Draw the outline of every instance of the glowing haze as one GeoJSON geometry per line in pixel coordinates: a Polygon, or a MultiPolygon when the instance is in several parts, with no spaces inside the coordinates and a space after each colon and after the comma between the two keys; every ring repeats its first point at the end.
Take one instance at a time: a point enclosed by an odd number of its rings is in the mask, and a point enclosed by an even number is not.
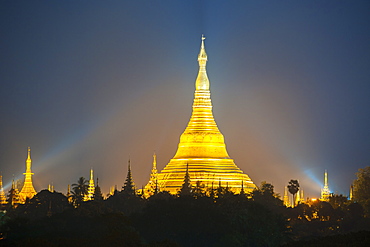
{"type": "Polygon", "coordinates": [[[112,185],[122,186],[127,173],[127,162],[130,157],[134,180],[137,186],[145,185],[149,179],[153,151],[157,152],[157,169],[162,169],[174,155],[181,134],[189,121],[198,66],[197,61],[201,33],[206,34],[208,59],[207,70],[210,81],[214,117],[224,137],[230,157],[258,185],[262,181],[271,182],[281,194],[289,179],[298,179],[307,196],[319,196],[326,168],[329,175],[329,188],[334,192],[346,194],[357,170],[368,165],[370,161],[370,96],[370,28],[370,4],[366,1],[255,2],[243,1],[230,3],[223,1],[113,1],[108,4],[104,2],[48,1],[43,2],[8,1],[0,3],[0,79],[1,85],[0,96],[0,168],[5,186],[9,185],[14,173],[15,179],[22,179],[29,145],[32,151],[32,166],[34,186],[38,191],[52,183],[57,191],[66,192],[68,186],[82,176],[88,178],[91,166],[105,194],[112,185]]]}

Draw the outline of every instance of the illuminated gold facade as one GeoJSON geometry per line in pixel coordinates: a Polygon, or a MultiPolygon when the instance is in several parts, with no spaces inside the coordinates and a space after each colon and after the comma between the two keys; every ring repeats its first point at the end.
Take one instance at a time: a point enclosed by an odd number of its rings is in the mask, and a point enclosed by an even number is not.
{"type": "Polygon", "coordinates": [[[324,186],[321,191],[321,197],[320,199],[324,201],[329,201],[330,193],[329,187],[328,184],[328,175],[326,170],[325,169],[324,180],[324,186]]]}
{"type": "Polygon", "coordinates": [[[93,169],[91,169],[90,172],[90,177],[88,189],[88,193],[85,198],[85,201],[92,200],[93,200],[94,195],[95,191],[95,188],[93,174],[93,169]]]}
{"type": "Polygon", "coordinates": [[[26,162],[26,172],[24,173],[25,177],[23,186],[19,194],[20,199],[21,203],[25,203],[25,202],[27,198],[31,199],[37,193],[33,186],[32,179],[32,175],[35,173],[32,173],[31,168],[32,163],[31,156],[31,151],[29,146],[28,149],[28,156],[26,162]]]}
{"type": "Polygon", "coordinates": [[[181,136],[177,151],[175,155],[168,164],[158,175],[158,185],[161,191],[165,190],[175,195],[183,184],[186,171],[188,164],[189,173],[192,185],[193,187],[198,180],[207,188],[216,187],[220,185],[224,187],[229,187],[234,193],[240,193],[242,186],[246,193],[251,192],[256,187],[249,177],[238,168],[228,154],[226,148],[223,135],[219,130],[213,116],[212,109],[212,104],[210,94],[210,84],[206,70],[207,56],[204,44],[204,37],[202,37],[200,52],[198,56],[199,70],[195,85],[195,91],[191,118],[185,130],[181,136]]]}
{"type": "Polygon", "coordinates": [[[157,164],[156,159],[156,155],[154,152],[153,158],[153,162],[152,169],[149,181],[145,187],[144,188],[144,194],[146,197],[151,196],[156,193],[158,189],[157,185],[158,175],[156,164],[157,164]]]}
{"type": "Polygon", "coordinates": [[[4,190],[3,188],[2,175],[0,175],[0,205],[7,204],[7,202],[4,190]]]}

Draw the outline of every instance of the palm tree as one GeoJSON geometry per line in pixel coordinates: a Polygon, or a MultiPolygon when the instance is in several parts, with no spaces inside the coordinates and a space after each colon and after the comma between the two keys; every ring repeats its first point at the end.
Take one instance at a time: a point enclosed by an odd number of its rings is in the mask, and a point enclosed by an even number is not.
{"type": "Polygon", "coordinates": [[[84,199],[85,195],[89,194],[88,193],[88,182],[84,177],[80,177],[77,182],[78,183],[72,184],[72,196],[73,202],[75,207],[78,207],[84,199]]]}
{"type": "Polygon", "coordinates": [[[289,191],[292,195],[293,199],[293,207],[295,207],[295,195],[299,190],[299,186],[300,188],[298,181],[299,180],[290,180],[289,183],[288,187],[287,185],[289,191]]]}

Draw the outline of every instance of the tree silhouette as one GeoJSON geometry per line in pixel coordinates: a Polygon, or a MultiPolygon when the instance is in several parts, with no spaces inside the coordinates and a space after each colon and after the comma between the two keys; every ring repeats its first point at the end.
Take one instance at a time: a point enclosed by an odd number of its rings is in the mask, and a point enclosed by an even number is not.
{"type": "Polygon", "coordinates": [[[360,170],[355,174],[357,175],[357,179],[353,181],[353,200],[356,202],[360,203],[363,207],[365,211],[365,215],[369,217],[370,217],[370,166],[368,166],[360,170]]]}
{"type": "Polygon", "coordinates": [[[81,204],[84,199],[85,195],[89,194],[88,193],[88,182],[84,177],[80,177],[77,182],[78,183],[72,184],[72,196],[73,204],[76,208],[77,207],[81,204]]]}
{"type": "Polygon", "coordinates": [[[195,198],[199,198],[205,196],[205,191],[204,187],[205,188],[204,184],[200,183],[202,182],[198,180],[197,182],[196,180],[196,184],[192,191],[192,193],[195,198]]]}
{"type": "Polygon", "coordinates": [[[295,207],[295,195],[299,190],[299,186],[300,188],[298,181],[299,180],[290,180],[288,185],[287,188],[288,186],[288,191],[292,194],[293,202],[293,207],[295,207]]]}

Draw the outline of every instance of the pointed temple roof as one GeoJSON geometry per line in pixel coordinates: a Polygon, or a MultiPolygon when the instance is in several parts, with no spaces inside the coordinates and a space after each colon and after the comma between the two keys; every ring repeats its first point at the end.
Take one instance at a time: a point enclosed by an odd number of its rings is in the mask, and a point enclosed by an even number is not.
{"type": "Polygon", "coordinates": [[[128,170],[126,180],[124,184],[123,189],[122,191],[127,194],[135,194],[135,185],[132,176],[130,160],[129,158],[128,163],[128,170]]]}
{"type": "Polygon", "coordinates": [[[156,158],[156,154],[154,152],[153,157],[153,161],[152,168],[149,181],[148,182],[143,189],[144,191],[144,196],[147,197],[148,197],[156,193],[157,181],[158,171],[157,173],[157,168],[156,164],[157,164],[156,158]]]}
{"type": "Polygon", "coordinates": [[[26,160],[26,172],[24,173],[25,177],[23,186],[19,194],[20,199],[21,203],[25,203],[25,202],[27,198],[31,199],[33,196],[37,194],[37,193],[33,186],[32,179],[32,175],[35,173],[32,173],[31,168],[32,163],[31,156],[31,150],[29,146],[28,149],[28,156],[26,160]]]}
{"type": "Polygon", "coordinates": [[[95,192],[95,188],[93,174],[93,170],[91,167],[90,173],[90,177],[88,189],[87,200],[93,200],[94,192],[95,192]]]}
{"type": "Polygon", "coordinates": [[[252,180],[238,168],[228,154],[226,148],[223,135],[219,130],[213,116],[212,109],[212,104],[210,94],[210,84],[206,69],[206,64],[208,60],[204,42],[205,38],[203,35],[201,41],[201,47],[198,57],[199,69],[195,84],[195,89],[192,114],[189,122],[185,130],[181,136],[177,151],[175,155],[168,164],[158,175],[158,184],[161,191],[166,190],[175,195],[182,186],[188,163],[189,174],[192,181],[199,181],[207,187],[211,187],[213,182],[221,181],[229,186],[235,193],[239,193],[241,189],[241,185],[240,181],[244,181],[246,186],[242,189],[247,192],[252,191],[256,187],[252,180]]]}

